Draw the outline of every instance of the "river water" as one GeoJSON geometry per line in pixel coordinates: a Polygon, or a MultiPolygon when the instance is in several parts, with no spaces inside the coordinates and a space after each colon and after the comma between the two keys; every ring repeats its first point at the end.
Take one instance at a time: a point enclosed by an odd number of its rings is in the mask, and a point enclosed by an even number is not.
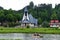
{"type": "Polygon", "coordinates": [[[28,40],[60,40],[60,35],[58,34],[39,34],[43,36],[43,38],[38,38],[31,36],[34,34],[30,34],[20,33],[9,33],[1,34],[0,32],[0,39],[6,39],[10,40],[11,39],[15,40],[15,39],[28,40]]]}

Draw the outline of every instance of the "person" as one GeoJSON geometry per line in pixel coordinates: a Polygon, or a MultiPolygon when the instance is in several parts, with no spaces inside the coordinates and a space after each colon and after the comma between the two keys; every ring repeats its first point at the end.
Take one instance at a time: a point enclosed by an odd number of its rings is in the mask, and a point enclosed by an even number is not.
{"type": "Polygon", "coordinates": [[[33,36],[33,40],[39,40],[40,36],[38,33],[34,33],[33,36]]]}

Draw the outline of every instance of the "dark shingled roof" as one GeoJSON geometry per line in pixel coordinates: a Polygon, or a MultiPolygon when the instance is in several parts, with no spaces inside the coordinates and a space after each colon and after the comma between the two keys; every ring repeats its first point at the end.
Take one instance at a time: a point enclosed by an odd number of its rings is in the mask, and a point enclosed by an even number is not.
{"type": "Polygon", "coordinates": [[[29,19],[30,23],[33,23],[37,25],[37,19],[35,19],[30,13],[29,15],[29,19]]]}

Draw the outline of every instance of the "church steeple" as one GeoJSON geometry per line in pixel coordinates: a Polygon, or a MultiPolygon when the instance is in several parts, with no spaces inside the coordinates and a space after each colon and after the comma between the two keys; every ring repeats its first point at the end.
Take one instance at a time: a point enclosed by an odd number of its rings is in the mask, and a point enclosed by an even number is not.
{"type": "Polygon", "coordinates": [[[26,17],[28,12],[28,11],[26,7],[24,11],[25,15],[26,17]]]}
{"type": "Polygon", "coordinates": [[[28,13],[27,7],[24,8],[24,13],[22,21],[23,20],[29,20],[28,13]]]}
{"type": "Polygon", "coordinates": [[[26,6],[24,9],[24,13],[23,18],[21,22],[21,26],[26,26],[24,27],[29,26],[31,26],[32,27],[36,25],[37,25],[37,19],[35,19],[30,13],[28,16],[28,11],[26,6]]]}

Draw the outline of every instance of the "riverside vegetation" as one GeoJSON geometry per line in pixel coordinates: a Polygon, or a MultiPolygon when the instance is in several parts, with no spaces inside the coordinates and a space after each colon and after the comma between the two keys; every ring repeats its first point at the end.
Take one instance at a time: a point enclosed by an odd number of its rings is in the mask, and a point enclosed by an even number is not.
{"type": "MultiPolygon", "coordinates": [[[[55,8],[52,8],[52,4],[48,4],[48,5],[47,4],[39,4],[39,6],[36,5],[34,5],[34,3],[32,2],[29,3],[29,5],[26,6],[28,10],[29,13],[32,14],[33,17],[35,18],[38,19],[38,25],[40,25],[43,24],[45,22],[47,23],[46,25],[48,25],[49,22],[50,22],[50,21],[52,19],[52,20],[60,20],[60,4],[57,5],[55,5],[55,8]]],[[[0,24],[1,26],[7,26],[8,27],[9,26],[9,27],[13,27],[20,24],[16,22],[18,22],[21,21],[24,12],[24,8],[20,9],[20,10],[17,10],[17,11],[12,9],[11,8],[7,10],[7,9],[5,9],[4,8],[0,6],[0,24]],[[9,25],[7,26],[7,25],[9,25]]],[[[44,26],[43,27],[44,27],[44,26]]],[[[47,26],[46,26],[47,27],[47,26]]],[[[49,26],[48,27],[49,27],[49,26]]]]}
{"type": "MultiPolygon", "coordinates": [[[[49,22],[50,22],[50,20],[60,20],[60,4],[57,5],[55,5],[55,8],[52,8],[52,4],[48,4],[48,5],[47,4],[38,4],[42,6],[36,6],[36,5],[35,6],[33,2],[30,2],[30,4],[26,6],[27,8],[29,13],[31,13],[33,17],[35,17],[36,19],[38,19],[38,25],[43,25],[41,27],[43,27],[43,28],[15,28],[15,26],[20,25],[21,24],[20,21],[21,21],[24,12],[24,8],[16,11],[17,10],[9,9],[9,10],[5,9],[4,8],[0,6],[0,33],[34,33],[34,32],[38,32],[38,33],[48,33],[51,34],[52,33],[52,34],[60,34],[60,29],[57,28],[47,28],[47,27],[49,27],[49,22]],[[46,28],[44,28],[45,26],[46,28]],[[3,26],[4,26],[4,27],[3,26]]],[[[40,26],[39,26],[40,27],[40,26]]]]}
{"type": "Polygon", "coordinates": [[[34,32],[45,34],[60,34],[60,29],[56,28],[12,28],[0,27],[0,33],[36,33],[34,32]]]}

